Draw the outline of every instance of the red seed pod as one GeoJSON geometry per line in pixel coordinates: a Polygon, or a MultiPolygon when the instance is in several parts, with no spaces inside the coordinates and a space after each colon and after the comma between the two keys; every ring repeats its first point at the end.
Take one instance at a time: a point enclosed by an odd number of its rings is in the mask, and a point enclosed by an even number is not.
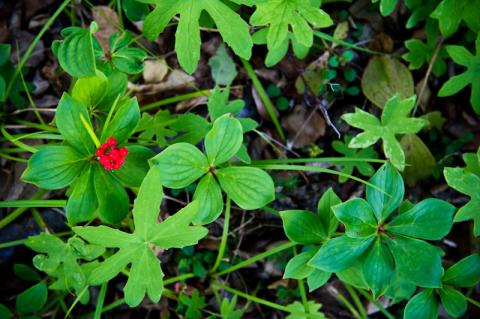
{"type": "Polygon", "coordinates": [[[96,155],[99,157],[101,157],[105,155],[105,150],[102,148],[96,150],[96,155]]]}
{"type": "Polygon", "coordinates": [[[117,160],[121,158],[121,154],[119,150],[117,149],[112,149],[109,154],[109,156],[113,161],[117,160]]]}
{"type": "Polygon", "coordinates": [[[109,146],[116,146],[117,142],[115,138],[111,137],[107,139],[106,144],[109,146]]]}

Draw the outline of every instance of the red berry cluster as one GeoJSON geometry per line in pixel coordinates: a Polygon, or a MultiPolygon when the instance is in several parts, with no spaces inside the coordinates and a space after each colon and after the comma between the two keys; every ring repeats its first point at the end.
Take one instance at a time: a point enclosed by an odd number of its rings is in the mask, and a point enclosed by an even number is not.
{"type": "Polygon", "coordinates": [[[123,164],[124,164],[126,156],[128,155],[128,151],[125,147],[119,148],[117,146],[117,142],[115,138],[109,137],[105,143],[104,142],[98,150],[97,148],[96,154],[100,163],[107,171],[120,169],[123,164]]]}

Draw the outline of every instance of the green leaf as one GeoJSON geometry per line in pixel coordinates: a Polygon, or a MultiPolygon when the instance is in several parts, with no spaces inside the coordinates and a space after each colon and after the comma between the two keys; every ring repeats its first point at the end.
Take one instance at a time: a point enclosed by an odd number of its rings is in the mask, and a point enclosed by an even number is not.
{"type": "Polygon", "coordinates": [[[434,293],[434,289],[426,289],[421,292],[415,296],[408,302],[406,306],[404,315],[404,319],[416,319],[420,318],[425,319],[436,319],[438,316],[438,309],[439,305],[434,293]]]}
{"type": "Polygon", "coordinates": [[[25,181],[34,184],[43,189],[60,189],[69,185],[79,176],[85,165],[86,161],[81,154],[71,147],[58,145],[48,145],[41,148],[30,157],[27,168],[24,172],[21,178],[25,181]]]}
{"type": "Polygon", "coordinates": [[[70,195],[68,201],[67,200],[66,213],[68,223],[72,225],[82,221],[91,221],[95,215],[98,204],[97,196],[95,191],[93,175],[94,169],[92,165],[88,165],[82,172],[81,174],[72,186],[70,195]]]}
{"type": "Polygon", "coordinates": [[[436,166],[436,161],[433,155],[429,149],[417,135],[413,134],[405,134],[400,141],[405,154],[406,167],[403,174],[407,185],[412,187],[417,184],[417,182],[431,176],[436,166]]]}
{"type": "MultiPolygon", "coordinates": [[[[154,141],[160,146],[168,146],[167,138],[173,137],[177,134],[172,128],[167,128],[178,120],[173,116],[172,116],[168,110],[159,110],[155,115],[151,115],[146,112],[143,113],[136,130],[136,132],[141,132],[138,139],[145,141],[154,141]]],[[[191,114],[186,114],[181,116],[191,115],[195,116],[197,115],[191,114]]]]}
{"type": "Polygon", "coordinates": [[[404,197],[404,192],[405,192],[403,180],[399,173],[389,162],[381,166],[373,177],[368,181],[373,185],[379,188],[379,189],[374,188],[367,185],[366,194],[367,200],[372,207],[376,217],[379,222],[384,222],[400,205],[404,197]]]}
{"type": "Polygon", "coordinates": [[[197,244],[200,239],[206,236],[208,232],[206,228],[199,226],[188,226],[197,214],[200,204],[198,201],[193,201],[174,215],[168,218],[163,222],[154,226],[153,233],[150,237],[151,242],[165,249],[174,248],[181,248],[197,244]]]}
{"type": "Polygon", "coordinates": [[[28,265],[19,263],[15,263],[14,266],[14,270],[15,276],[16,276],[23,280],[32,281],[41,281],[41,278],[42,279],[38,273],[35,269],[28,265]]]}
{"type": "Polygon", "coordinates": [[[189,297],[183,293],[180,295],[179,302],[187,307],[186,313],[185,314],[186,318],[191,319],[201,319],[202,315],[201,311],[205,308],[206,304],[205,301],[205,297],[200,295],[197,289],[194,289],[194,290],[191,297],[189,297]]]}
{"type": "Polygon", "coordinates": [[[466,298],[463,294],[456,290],[445,285],[442,289],[439,289],[439,293],[442,304],[447,312],[454,317],[461,317],[466,312],[468,307],[466,298]]]}
{"type": "Polygon", "coordinates": [[[191,144],[183,143],[178,143],[168,147],[152,159],[152,164],[158,166],[161,172],[161,183],[167,187],[177,189],[183,188],[189,185],[206,173],[208,172],[209,166],[207,159],[200,150],[191,144]]]}
{"type": "Polygon", "coordinates": [[[106,248],[119,248],[117,252],[105,259],[91,275],[90,280],[91,284],[101,284],[113,278],[124,269],[127,265],[131,264],[128,281],[124,289],[125,300],[129,306],[134,307],[140,304],[146,292],[152,301],[158,302],[160,298],[163,288],[162,280],[163,276],[160,266],[160,262],[154,253],[153,245],[159,246],[164,249],[176,247],[180,248],[196,244],[200,238],[204,237],[208,231],[202,227],[188,226],[195,215],[198,208],[198,202],[193,202],[180,211],[159,224],[157,220],[163,193],[161,187],[158,183],[161,174],[160,167],[153,166],[145,178],[135,202],[133,211],[135,230],[133,234],[126,233],[106,226],[90,227],[73,227],[74,232],[92,243],[99,244],[106,248]]]}
{"type": "Polygon", "coordinates": [[[399,142],[396,138],[397,134],[417,133],[425,124],[425,120],[418,118],[409,118],[409,114],[415,105],[416,98],[414,96],[401,101],[399,96],[395,94],[386,104],[381,117],[381,122],[374,116],[360,109],[356,108],[354,113],[343,114],[342,118],[350,125],[365,131],[352,139],[348,146],[354,148],[363,148],[372,145],[380,139],[383,141],[383,150],[386,156],[398,169],[403,171],[405,167],[405,155],[399,142]]]}
{"type": "Polygon", "coordinates": [[[269,174],[260,169],[252,167],[228,167],[217,170],[215,173],[222,188],[233,201],[240,207],[247,210],[258,209],[263,207],[275,199],[275,190],[273,181],[269,174]]]}
{"type": "Polygon", "coordinates": [[[107,78],[107,85],[105,95],[98,106],[99,109],[107,113],[110,109],[114,101],[119,97],[121,98],[125,95],[128,84],[128,79],[127,75],[121,72],[116,69],[112,68],[110,64],[104,64],[101,70],[107,78]]]}
{"type": "Polygon", "coordinates": [[[126,146],[128,150],[128,154],[126,158],[125,157],[125,162],[120,169],[112,172],[112,174],[118,178],[122,183],[130,187],[139,187],[141,184],[150,167],[149,166],[148,160],[154,157],[155,153],[149,149],[143,146],[137,145],[126,146]]]}
{"type": "Polygon", "coordinates": [[[107,172],[104,168],[99,165],[94,165],[93,177],[94,185],[98,200],[98,214],[101,220],[108,223],[115,224],[120,222],[127,216],[129,209],[129,198],[127,193],[117,179],[113,176],[111,172],[107,172]]]}
{"type": "Polygon", "coordinates": [[[223,209],[223,199],[221,189],[217,182],[212,174],[207,174],[201,179],[196,188],[194,193],[193,200],[198,200],[201,204],[197,214],[193,221],[194,224],[208,224],[216,220],[220,215],[223,209]]]}
{"type": "Polygon", "coordinates": [[[200,116],[190,113],[177,116],[176,121],[171,124],[171,128],[180,133],[183,133],[172,140],[172,143],[179,143],[183,142],[192,144],[196,144],[202,140],[211,128],[210,124],[207,120],[200,116]]]}
{"type": "Polygon", "coordinates": [[[45,282],[42,281],[35,285],[22,292],[16,299],[16,308],[17,312],[21,314],[25,314],[32,313],[38,311],[43,308],[47,300],[48,292],[45,282]]]}
{"type": "Polygon", "coordinates": [[[350,237],[357,238],[361,238],[368,237],[376,233],[377,225],[377,221],[375,218],[374,213],[370,205],[363,199],[356,198],[348,200],[344,203],[331,207],[338,220],[344,224],[346,229],[345,234],[350,237]]]}
{"type": "Polygon", "coordinates": [[[312,244],[320,244],[327,236],[326,231],[318,216],[310,211],[300,210],[288,210],[279,212],[282,219],[284,231],[289,240],[295,243],[307,245],[312,244]]]}
{"type": "Polygon", "coordinates": [[[216,119],[211,130],[207,134],[205,138],[205,148],[207,157],[210,165],[219,165],[229,160],[237,153],[241,146],[243,141],[243,131],[241,125],[238,120],[227,114],[226,114],[216,119]]]}
{"type": "Polygon", "coordinates": [[[430,15],[433,18],[438,20],[440,29],[444,38],[454,34],[458,29],[463,19],[472,31],[476,32],[480,31],[480,24],[476,18],[474,17],[478,15],[478,10],[479,0],[442,0],[430,15]]]}
{"type": "Polygon", "coordinates": [[[374,243],[367,253],[363,265],[363,271],[365,279],[373,293],[374,298],[376,299],[385,293],[389,287],[391,279],[394,275],[394,261],[392,256],[386,245],[382,243],[382,238],[378,236],[374,243]]]}
{"type": "Polygon", "coordinates": [[[397,216],[389,223],[385,227],[386,230],[393,233],[418,238],[429,240],[440,240],[449,233],[453,224],[453,215],[456,208],[447,202],[438,199],[430,198],[419,202],[411,209],[397,216]]]}
{"type": "Polygon", "coordinates": [[[65,92],[60,100],[56,111],[55,120],[58,129],[67,142],[74,148],[84,155],[92,155],[94,152],[95,146],[87,130],[80,119],[81,114],[91,127],[90,118],[87,109],[84,105],[71,97],[65,92]]]}
{"type": "Polygon", "coordinates": [[[122,72],[129,74],[135,74],[139,73],[143,71],[144,67],[143,61],[147,57],[147,53],[143,50],[139,48],[122,48],[112,53],[111,60],[115,68],[116,68],[122,72]]]}
{"type": "MultiPolygon", "coordinates": [[[[347,158],[357,159],[371,159],[378,158],[377,152],[371,147],[360,149],[349,148],[348,145],[353,137],[349,135],[345,135],[344,142],[340,141],[333,141],[332,146],[335,151],[342,154],[347,158]]],[[[362,175],[367,176],[372,176],[375,171],[373,167],[370,163],[363,161],[357,161],[353,160],[350,162],[342,162],[341,164],[342,168],[341,172],[352,176],[354,169],[357,169],[362,175]]],[[[343,183],[349,179],[345,176],[339,176],[339,182],[343,183]]]]}
{"type": "Polygon", "coordinates": [[[444,168],[444,175],[448,185],[454,189],[462,193],[467,195],[471,198],[468,203],[460,208],[454,218],[455,223],[472,219],[474,222],[474,236],[480,236],[480,192],[478,189],[478,185],[480,185],[480,177],[472,173],[468,172],[461,168],[444,168]]]}
{"type": "Polygon", "coordinates": [[[315,269],[308,265],[307,266],[308,261],[312,258],[316,251],[317,250],[308,250],[310,251],[303,252],[297,255],[290,259],[286,266],[284,273],[283,278],[302,279],[307,277],[312,274],[315,269]]]}
{"type": "Polygon", "coordinates": [[[309,292],[311,292],[319,288],[325,284],[330,279],[332,274],[330,272],[326,272],[318,269],[314,269],[314,270],[307,278],[307,283],[309,288],[309,292]]]}
{"type": "Polygon", "coordinates": [[[310,1],[306,1],[296,0],[292,1],[274,0],[270,0],[263,3],[256,3],[256,10],[250,18],[250,23],[255,26],[268,26],[267,43],[269,50],[274,49],[280,46],[288,36],[290,26],[294,37],[298,42],[307,47],[311,47],[313,43],[313,31],[310,25],[316,28],[329,27],[334,23],[327,13],[320,9],[318,3],[316,5],[310,1]]]}
{"type": "Polygon", "coordinates": [[[136,97],[135,97],[128,100],[121,104],[121,105],[115,113],[112,120],[109,124],[102,132],[102,142],[106,141],[109,137],[113,137],[117,139],[118,144],[126,142],[136,129],[140,120],[140,111],[136,97]]]}
{"type": "Polygon", "coordinates": [[[480,83],[476,80],[480,76],[480,72],[478,67],[480,64],[480,34],[476,41],[476,55],[473,55],[462,46],[456,46],[452,45],[446,47],[448,53],[455,63],[463,66],[467,68],[465,72],[450,78],[441,88],[438,95],[442,97],[456,94],[469,84],[471,85],[471,93],[470,102],[474,110],[478,114],[480,114],[480,83]]]}
{"type": "Polygon", "coordinates": [[[308,313],[306,313],[304,305],[298,301],[286,306],[286,307],[290,313],[285,319],[307,319],[305,318],[314,319],[324,319],[326,318],[322,312],[320,311],[321,305],[312,300],[307,302],[308,308],[308,313]]]}
{"type": "Polygon", "coordinates": [[[338,272],[346,269],[353,265],[358,258],[369,248],[374,239],[373,237],[367,238],[352,238],[345,236],[341,236],[329,240],[325,243],[310,261],[308,264],[313,267],[328,272],[338,272]]]}
{"type": "Polygon", "coordinates": [[[150,10],[147,4],[140,3],[135,0],[122,0],[122,8],[124,11],[128,19],[133,22],[136,22],[140,20],[143,20],[150,10]]]}
{"type": "Polygon", "coordinates": [[[209,113],[213,122],[223,115],[228,113],[235,114],[239,113],[243,108],[245,104],[243,100],[235,100],[229,103],[228,104],[228,100],[230,92],[229,88],[222,90],[216,86],[209,95],[207,104],[209,113]]]}
{"type": "Polygon", "coordinates": [[[93,34],[98,29],[98,25],[93,21],[88,30],[78,27],[71,27],[63,29],[61,33],[64,38],[64,41],[54,41],[51,48],[57,57],[62,68],[72,76],[75,77],[82,77],[95,76],[96,72],[94,48],[93,43],[93,34]]]}
{"type": "Polygon", "coordinates": [[[12,312],[5,306],[2,304],[0,304],[0,318],[6,319],[13,318],[14,316],[12,312]]]}
{"type": "Polygon", "coordinates": [[[415,94],[414,89],[414,83],[412,75],[406,66],[396,59],[385,55],[374,57],[370,60],[362,75],[361,84],[362,91],[365,95],[373,104],[382,109],[393,96],[399,95],[401,100],[409,98],[415,94]]]}
{"type": "Polygon", "coordinates": [[[215,55],[209,59],[209,64],[211,68],[212,77],[217,85],[221,85],[228,86],[231,84],[238,74],[235,63],[228,53],[224,44],[222,43],[218,48],[215,55]]]}
{"type": "Polygon", "coordinates": [[[429,244],[422,240],[397,235],[394,240],[387,237],[387,243],[394,257],[398,275],[418,286],[430,288],[437,288],[441,287],[441,277],[443,271],[441,261],[441,253],[438,248],[429,244]]]}
{"type": "Polygon", "coordinates": [[[31,249],[42,254],[36,255],[33,259],[33,263],[36,268],[48,274],[62,284],[64,290],[74,290],[78,297],[87,285],[87,274],[84,268],[80,267],[77,260],[79,259],[90,260],[97,258],[104,253],[104,248],[96,245],[86,245],[80,238],[70,238],[67,244],[53,235],[42,233],[40,235],[29,237],[25,244],[31,249]]]}
{"type": "MultiPolygon", "coordinates": [[[[383,16],[388,16],[391,14],[392,14],[396,7],[398,2],[398,0],[380,0],[380,11],[383,16]]],[[[374,3],[378,2],[378,0],[372,0],[373,4],[374,3]]]]}
{"type": "Polygon", "coordinates": [[[11,54],[11,45],[9,44],[3,43],[1,44],[0,45],[0,66],[1,66],[8,62],[9,59],[11,54]]]}
{"type": "Polygon", "coordinates": [[[416,291],[416,285],[413,284],[405,278],[402,277],[397,274],[394,274],[390,281],[390,285],[388,289],[385,294],[392,299],[392,304],[395,304],[401,301],[410,299],[416,291]]]}
{"type": "Polygon", "coordinates": [[[336,195],[332,188],[328,188],[326,192],[323,193],[320,199],[317,204],[317,211],[318,217],[326,232],[327,237],[331,237],[336,230],[337,230],[338,226],[338,221],[333,212],[332,207],[336,205],[341,203],[341,199],[336,195]]]}
{"type": "Polygon", "coordinates": [[[458,287],[472,287],[476,285],[480,280],[480,258],[479,254],[473,254],[469,256],[464,258],[452,266],[444,273],[442,281],[446,284],[458,287]]]}
{"type": "Polygon", "coordinates": [[[336,273],[337,276],[341,281],[358,288],[363,289],[368,289],[368,285],[365,278],[364,274],[361,260],[357,260],[353,265],[342,271],[336,273]]]}
{"type": "Polygon", "coordinates": [[[106,76],[101,72],[97,70],[96,75],[80,78],[76,81],[73,87],[72,92],[72,98],[80,102],[84,105],[91,109],[95,108],[102,100],[107,92],[108,85],[108,81],[106,76]]]}
{"type": "Polygon", "coordinates": [[[144,27],[144,33],[147,39],[153,40],[162,32],[169,22],[176,14],[181,15],[176,33],[176,38],[175,49],[179,62],[183,69],[189,73],[193,73],[197,66],[200,56],[200,35],[199,20],[202,11],[206,11],[213,20],[223,39],[233,50],[236,54],[244,59],[250,59],[253,44],[249,32],[249,26],[238,14],[233,11],[225,4],[219,0],[200,1],[196,0],[168,0],[159,2],[153,0],[148,3],[155,3],[155,9],[145,18],[144,27]]]}

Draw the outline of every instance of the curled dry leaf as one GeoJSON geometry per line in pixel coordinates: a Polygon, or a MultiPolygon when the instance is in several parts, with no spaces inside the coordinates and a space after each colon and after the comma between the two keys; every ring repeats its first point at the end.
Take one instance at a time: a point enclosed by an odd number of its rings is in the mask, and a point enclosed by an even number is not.
{"type": "Polygon", "coordinates": [[[159,59],[161,60],[148,60],[144,62],[144,67],[143,76],[145,83],[158,83],[163,81],[168,72],[168,66],[165,60],[163,59],[159,59]]]}
{"type": "Polygon", "coordinates": [[[116,27],[120,25],[117,13],[113,10],[107,6],[96,6],[92,8],[93,17],[99,26],[99,30],[95,34],[96,37],[105,51],[108,51],[109,45],[109,39],[112,34],[118,31],[116,27]]]}
{"type": "Polygon", "coordinates": [[[139,85],[129,82],[128,88],[134,92],[139,92],[145,94],[156,94],[168,91],[175,90],[179,90],[194,85],[195,78],[180,70],[173,70],[166,78],[164,81],[158,83],[154,83],[139,85]]]}

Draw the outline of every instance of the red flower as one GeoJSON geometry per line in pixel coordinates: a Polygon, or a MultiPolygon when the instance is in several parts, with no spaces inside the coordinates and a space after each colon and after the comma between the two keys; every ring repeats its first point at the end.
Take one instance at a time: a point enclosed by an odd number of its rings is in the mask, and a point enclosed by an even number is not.
{"type": "Polygon", "coordinates": [[[128,154],[128,150],[124,147],[120,148],[117,147],[117,142],[115,138],[109,137],[106,142],[102,144],[100,148],[96,150],[97,159],[98,159],[100,163],[107,171],[120,169],[125,162],[125,159],[128,154]]]}

